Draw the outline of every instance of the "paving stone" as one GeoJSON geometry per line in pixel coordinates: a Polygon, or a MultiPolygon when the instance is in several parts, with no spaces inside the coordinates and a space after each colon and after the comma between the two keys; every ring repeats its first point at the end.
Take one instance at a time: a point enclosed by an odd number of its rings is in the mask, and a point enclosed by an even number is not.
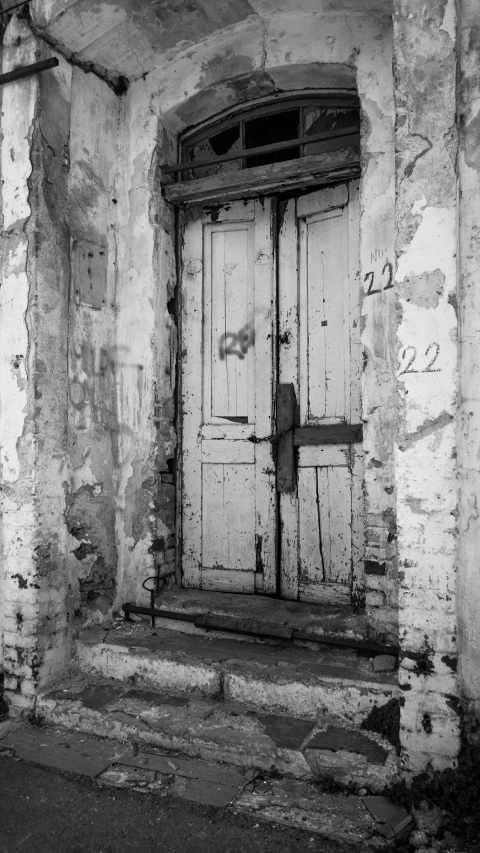
{"type": "Polygon", "coordinates": [[[139,768],[116,765],[105,770],[99,777],[98,781],[101,785],[128,788],[138,786],[142,783],[147,785],[155,782],[155,772],[139,768]]]}
{"type": "Polygon", "coordinates": [[[336,840],[356,844],[370,842],[377,828],[372,816],[368,812],[359,798],[320,793],[318,789],[305,783],[294,780],[271,780],[271,790],[264,792],[243,792],[235,803],[234,808],[236,812],[253,813],[256,819],[270,821],[314,832],[336,840]]]}
{"type": "Polygon", "coordinates": [[[246,776],[235,768],[229,767],[221,767],[203,761],[199,759],[186,759],[181,757],[151,753],[144,751],[133,757],[122,759],[122,763],[132,767],[146,768],[165,774],[183,776],[187,778],[196,779],[242,788],[246,781],[246,776]]]}
{"type": "Polygon", "coordinates": [[[30,727],[24,727],[7,735],[2,741],[2,747],[14,750],[17,756],[25,760],[62,770],[69,771],[94,778],[98,775],[115,760],[125,753],[125,746],[111,741],[102,741],[91,738],[81,737],[78,733],[52,730],[44,728],[34,729],[30,727]]]}
{"type": "Polygon", "coordinates": [[[363,801],[368,809],[379,825],[378,830],[388,841],[404,841],[410,836],[410,843],[414,843],[410,834],[414,826],[413,819],[404,808],[391,803],[387,798],[380,796],[363,797],[363,801]]]}
{"type": "Polygon", "coordinates": [[[341,750],[364,755],[370,763],[383,765],[386,761],[388,754],[387,750],[366,736],[358,732],[343,728],[329,726],[323,731],[317,731],[307,745],[309,749],[313,749],[337,751],[341,750]]]}
{"type": "Polygon", "coordinates": [[[126,698],[138,699],[145,702],[155,704],[170,705],[176,707],[185,707],[190,701],[188,697],[184,697],[169,695],[163,695],[156,692],[137,688],[129,690],[124,694],[126,698]]]}
{"type": "Polygon", "coordinates": [[[103,707],[123,692],[117,685],[101,684],[99,685],[92,685],[85,688],[80,695],[80,699],[84,707],[92,709],[99,709],[103,707]]]}
{"type": "Polygon", "coordinates": [[[225,807],[239,794],[240,788],[226,785],[201,779],[189,779],[186,786],[185,790],[181,796],[186,800],[193,801],[198,803],[220,807],[225,807]]]}
{"type": "Polygon", "coordinates": [[[272,739],[277,747],[281,748],[294,749],[299,750],[303,742],[311,732],[314,724],[310,721],[292,717],[285,717],[277,715],[272,715],[258,714],[258,718],[261,722],[267,735],[272,739]]]}

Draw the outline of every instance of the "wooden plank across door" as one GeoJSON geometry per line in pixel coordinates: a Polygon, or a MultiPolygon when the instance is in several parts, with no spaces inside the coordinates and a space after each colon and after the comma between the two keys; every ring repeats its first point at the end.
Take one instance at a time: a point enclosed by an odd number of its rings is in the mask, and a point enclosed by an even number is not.
{"type": "Polygon", "coordinates": [[[362,475],[360,388],[360,290],[358,276],[358,182],[317,191],[288,202],[283,209],[279,234],[279,381],[293,383],[299,404],[299,418],[293,439],[297,455],[297,491],[280,495],[281,546],[281,590],[284,597],[313,602],[350,603],[354,583],[361,582],[363,550],[362,475]]]}
{"type": "Polygon", "coordinates": [[[272,225],[273,205],[271,201],[250,200],[210,210],[190,211],[185,224],[182,282],[182,387],[183,433],[182,460],[182,575],[184,587],[251,593],[257,590],[274,592],[276,587],[275,538],[275,476],[271,441],[257,441],[272,433],[274,373],[274,290],[275,276],[272,225]]]}

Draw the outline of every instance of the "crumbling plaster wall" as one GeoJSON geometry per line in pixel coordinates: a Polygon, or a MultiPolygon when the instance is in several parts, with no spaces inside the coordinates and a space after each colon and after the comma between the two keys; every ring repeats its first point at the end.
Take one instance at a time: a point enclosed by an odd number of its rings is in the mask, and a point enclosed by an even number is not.
{"type": "Polygon", "coordinates": [[[480,573],[479,569],[480,515],[478,506],[480,491],[480,408],[478,386],[480,367],[480,87],[480,8],[476,0],[463,0],[458,5],[459,103],[459,230],[460,282],[459,286],[460,392],[460,414],[458,428],[458,455],[460,498],[459,531],[460,535],[458,593],[459,649],[459,675],[462,692],[467,701],[467,708],[480,718],[480,573]]]}
{"type": "Polygon", "coordinates": [[[68,530],[67,570],[72,579],[70,608],[75,624],[87,624],[104,619],[112,610],[117,567],[115,539],[115,500],[116,478],[120,462],[122,426],[118,418],[117,387],[125,370],[137,371],[136,365],[130,365],[129,348],[116,343],[115,328],[117,226],[116,171],[120,100],[102,80],[73,67],[70,130],[70,169],[68,183],[67,217],[69,226],[71,263],[68,356],[68,430],[65,460],[66,496],[65,520],[68,530]]]}
{"type": "MultiPolygon", "coordinates": [[[[1,455],[3,534],[2,591],[4,611],[4,655],[5,685],[16,708],[30,707],[37,684],[49,673],[61,670],[65,664],[67,613],[65,607],[65,526],[63,522],[64,494],[61,463],[66,431],[66,356],[69,259],[65,211],[70,88],[70,68],[62,59],[57,69],[6,86],[3,93],[2,192],[3,231],[2,286],[0,293],[0,323],[1,455]]],[[[3,71],[48,57],[49,53],[45,46],[32,37],[27,25],[14,17],[7,28],[3,53],[3,71]]]]}
{"type": "Polygon", "coordinates": [[[391,21],[386,8],[383,17],[364,7],[358,13],[326,14],[324,10],[298,10],[248,18],[219,32],[202,43],[172,52],[144,79],[132,83],[126,96],[124,124],[129,130],[122,153],[125,206],[119,211],[121,221],[119,235],[118,342],[128,341],[135,346],[135,360],[145,365],[140,384],[132,374],[124,377],[120,398],[121,420],[134,430],[134,436],[125,436],[122,469],[117,497],[117,543],[120,569],[118,600],[146,600],[140,584],[154,566],[152,547],[165,575],[173,571],[174,495],[172,459],[175,449],[172,349],[175,345],[172,298],[175,284],[174,216],[159,194],[162,163],[175,161],[177,133],[233,105],[276,92],[308,88],[358,87],[362,110],[361,257],[360,285],[365,293],[362,316],[365,363],[363,381],[366,463],[365,487],[367,560],[366,603],[375,636],[389,641],[397,635],[396,539],[393,449],[395,330],[396,321],[393,288],[389,287],[393,251],[394,183],[391,21]],[[155,427],[157,431],[158,464],[154,468],[155,427]],[[153,393],[148,378],[153,367],[156,371],[153,393]],[[144,519],[133,533],[133,519],[144,519]]]}
{"type": "Polygon", "coordinates": [[[454,761],[458,751],[458,707],[456,677],[457,650],[456,565],[458,502],[455,429],[458,375],[457,342],[457,179],[455,11],[454,0],[429,0],[420,5],[414,0],[394,0],[394,51],[397,161],[396,246],[397,259],[396,282],[398,320],[397,341],[398,365],[397,442],[395,462],[397,485],[399,568],[399,639],[402,652],[399,678],[403,696],[401,744],[408,767],[422,770],[429,760],[439,768],[454,761]]]}
{"type": "MultiPolygon", "coordinates": [[[[117,399],[116,377],[122,356],[115,343],[116,211],[114,193],[119,99],[103,81],[71,66],[60,56],[58,67],[5,86],[2,125],[2,285],[0,291],[0,433],[2,494],[2,550],[1,585],[6,690],[13,708],[31,707],[37,687],[62,671],[70,660],[70,638],[80,624],[101,619],[112,609],[116,574],[114,486],[118,458],[117,399]]],[[[3,71],[51,56],[50,48],[32,35],[26,20],[13,17],[7,30],[3,52],[3,71]]]]}

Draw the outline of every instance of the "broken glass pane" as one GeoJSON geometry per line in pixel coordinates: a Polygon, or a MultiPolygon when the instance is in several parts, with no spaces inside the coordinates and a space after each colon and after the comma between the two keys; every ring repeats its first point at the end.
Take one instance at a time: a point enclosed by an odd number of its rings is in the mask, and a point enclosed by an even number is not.
{"type": "MultiPolygon", "coordinates": [[[[245,149],[282,142],[298,138],[300,134],[300,109],[296,109],[265,115],[244,122],[245,149]]],[[[256,155],[246,158],[246,167],[252,167],[296,158],[300,156],[300,150],[299,145],[291,148],[256,155]]]]}
{"type": "MultiPolygon", "coordinates": [[[[240,125],[237,124],[233,126],[191,146],[187,151],[188,159],[194,160],[207,159],[213,159],[217,156],[221,156],[230,153],[234,153],[242,150],[240,129],[240,125]]],[[[220,172],[230,172],[239,170],[243,168],[242,158],[193,169],[189,175],[193,178],[199,178],[214,175],[220,172]]]]}
{"type": "MultiPolygon", "coordinates": [[[[357,108],[349,107],[342,108],[322,107],[313,107],[304,110],[304,135],[308,136],[333,131],[339,131],[345,128],[357,128],[359,133],[359,113],[357,108]]],[[[324,141],[318,141],[304,146],[304,156],[334,150],[343,147],[359,147],[359,135],[346,137],[343,141],[341,137],[334,138],[324,141]]]]}

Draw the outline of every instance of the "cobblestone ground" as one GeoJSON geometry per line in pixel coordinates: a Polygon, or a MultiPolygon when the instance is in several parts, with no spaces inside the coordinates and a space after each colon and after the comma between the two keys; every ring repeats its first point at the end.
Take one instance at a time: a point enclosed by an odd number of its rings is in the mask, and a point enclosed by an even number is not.
{"type": "Polygon", "coordinates": [[[352,853],[359,848],[334,843],[308,833],[255,822],[254,817],[242,817],[223,810],[178,800],[174,796],[162,799],[127,790],[100,788],[91,780],[37,766],[6,756],[0,756],[0,853],[90,853],[186,853],[284,853],[311,853],[352,853]]]}

